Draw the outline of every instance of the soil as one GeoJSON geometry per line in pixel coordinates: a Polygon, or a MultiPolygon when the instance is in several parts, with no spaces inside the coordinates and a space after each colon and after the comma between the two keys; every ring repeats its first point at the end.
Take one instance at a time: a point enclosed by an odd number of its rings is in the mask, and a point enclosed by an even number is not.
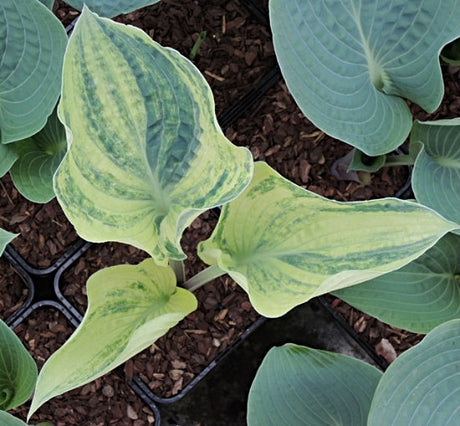
{"type": "Polygon", "coordinates": [[[0,292],[1,296],[0,301],[0,318],[5,319],[9,317],[23,305],[29,292],[28,288],[28,284],[17,270],[3,257],[0,257],[0,292]]]}
{"type": "MultiPolygon", "coordinates": [[[[153,413],[128,386],[125,381],[115,373],[111,373],[88,384],[53,399],[40,408],[31,418],[31,424],[47,420],[52,421],[55,426],[81,425],[90,426],[104,426],[114,424],[120,424],[128,426],[145,426],[154,424],[155,418],[153,413]]],[[[62,313],[53,308],[36,310],[28,317],[14,330],[32,355],[40,370],[46,359],[68,339],[73,330],[71,325],[62,313]]],[[[25,420],[29,406],[29,403],[10,413],[25,420]]]]}
{"type": "MultiPolygon", "coordinates": [[[[243,95],[276,63],[269,29],[255,20],[244,7],[244,2],[233,0],[228,2],[202,0],[186,1],[164,1],[116,19],[141,27],[158,42],[177,49],[187,56],[200,33],[206,29],[207,35],[194,60],[213,90],[218,115],[243,95]]],[[[331,138],[315,127],[300,113],[282,80],[240,119],[225,130],[226,136],[236,144],[249,147],[255,159],[266,161],[284,176],[303,187],[329,198],[344,201],[360,200],[393,196],[408,180],[407,168],[385,168],[373,175],[369,186],[353,181],[338,180],[331,172],[332,164],[351,150],[350,146],[331,138]]],[[[157,396],[169,397],[178,393],[219,353],[223,351],[257,316],[240,287],[228,278],[223,278],[197,291],[200,307],[161,339],[126,364],[125,371],[128,377],[138,372],[157,396]]],[[[55,199],[44,205],[31,203],[23,198],[13,186],[8,175],[0,180],[0,227],[22,235],[10,243],[29,264],[41,269],[52,266],[78,238],[55,199]]],[[[113,373],[55,399],[43,407],[32,421],[51,419],[58,425],[84,424],[89,425],[123,424],[140,426],[153,423],[153,414],[127,386],[124,380],[113,373]]],[[[94,245],[62,276],[61,288],[64,294],[82,314],[86,306],[85,283],[90,274],[101,268],[115,264],[139,262],[146,255],[132,247],[114,243],[94,245]]],[[[330,297],[329,302],[388,362],[423,337],[391,327],[355,310],[338,299],[330,297]]],[[[38,310],[15,330],[32,352],[39,365],[67,339],[73,329],[63,315],[56,310],[38,310]]],[[[446,94],[440,108],[432,115],[410,105],[417,119],[426,120],[455,117],[460,111],[460,67],[443,67],[446,94]]],[[[26,297],[26,290],[17,272],[2,257],[0,316],[4,319],[13,313],[26,297]]],[[[205,266],[195,257],[195,244],[209,234],[215,222],[214,213],[207,212],[195,221],[184,236],[183,247],[188,256],[188,275],[194,274],[205,266]]],[[[77,16],[75,10],[57,1],[54,13],[67,25],[77,16]]],[[[24,415],[25,407],[18,414],[24,415]]]]}
{"type": "Polygon", "coordinates": [[[53,265],[71,246],[73,242],[77,239],[77,235],[73,227],[69,222],[55,199],[45,204],[38,204],[31,202],[22,196],[14,186],[8,173],[0,180],[0,227],[14,233],[21,234],[11,242],[12,246],[29,265],[38,269],[44,269],[53,265]]]}

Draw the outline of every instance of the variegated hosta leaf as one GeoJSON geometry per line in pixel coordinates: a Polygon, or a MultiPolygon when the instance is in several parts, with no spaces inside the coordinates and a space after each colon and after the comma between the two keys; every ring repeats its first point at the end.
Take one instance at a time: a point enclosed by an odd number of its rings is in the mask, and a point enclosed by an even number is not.
{"type": "Polygon", "coordinates": [[[67,127],[72,141],[70,150],[64,159],[55,178],[56,195],[66,214],[80,235],[87,240],[98,242],[110,240],[128,243],[147,251],[160,263],[165,263],[167,257],[179,260],[185,258],[180,246],[181,233],[203,210],[231,201],[245,188],[250,180],[253,166],[250,153],[247,149],[235,147],[225,138],[217,124],[211,90],[194,65],[175,50],[161,47],[140,30],[99,17],[85,8],[70,39],[64,65],[63,90],[59,113],[62,120],[67,127]]]}
{"type": "Polygon", "coordinates": [[[256,310],[268,317],[280,316],[295,306],[307,301],[312,297],[356,284],[400,268],[418,257],[437,242],[446,233],[459,227],[444,219],[433,211],[418,204],[391,198],[365,202],[343,203],[329,200],[303,189],[283,178],[264,163],[256,163],[255,174],[252,182],[240,197],[224,207],[218,224],[210,238],[199,245],[199,255],[208,265],[216,264],[244,288],[256,310]]]}
{"type": "Polygon", "coordinates": [[[84,4],[98,15],[108,17],[113,17],[122,14],[128,13],[143,7],[149,5],[159,2],[161,0],[109,0],[111,1],[103,0],[64,0],[73,7],[79,10],[83,9],[84,4]]]}
{"type": "Polygon", "coordinates": [[[65,129],[59,121],[55,110],[48,119],[47,124],[40,132],[28,139],[9,145],[18,154],[18,159],[11,168],[10,173],[12,179],[16,187],[23,196],[34,202],[41,203],[45,203],[54,198],[53,177],[66,151],[67,146],[66,141],[65,129]]]}
{"type": "Polygon", "coordinates": [[[60,92],[62,64],[67,38],[64,27],[48,8],[36,0],[16,0],[14,1],[0,1],[0,114],[1,142],[6,143],[24,139],[36,133],[43,127],[56,104],[60,92]]]}
{"type": "Polygon", "coordinates": [[[15,237],[19,235],[19,234],[12,233],[0,228],[0,256],[2,255],[5,248],[15,237]]]}
{"type": "Polygon", "coordinates": [[[449,220],[460,223],[460,117],[449,120],[441,120],[430,122],[415,121],[411,135],[411,143],[421,142],[423,147],[418,156],[415,163],[412,176],[412,187],[417,201],[437,211],[449,220]]]}
{"type": "Polygon", "coordinates": [[[425,337],[421,343],[402,354],[392,363],[378,384],[370,410],[368,422],[369,426],[405,425],[409,426],[428,425],[457,426],[459,422],[460,398],[460,319],[447,322],[434,329],[425,337]]]}
{"type": "Polygon", "coordinates": [[[336,291],[334,294],[355,307],[391,325],[418,333],[427,333],[432,329],[446,321],[460,317],[460,237],[451,233],[442,238],[437,244],[420,257],[402,268],[361,284],[336,291]]]}
{"type": "Polygon", "coordinates": [[[16,407],[28,400],[34,388],[38,372],[35,362],[14,332],[0,319],[0,410],[8,410],[16,407]]]}
{"type": "Polygon", "coordinates": [[[314,426],[318,425],[366,426],[373,395],[382,373],[374,367],[362,361],[343,355],[291,344],[273,348],[268,352],[259,368],[249,393],[247,418],[249,426],[276,426],[283,425],[296,426],[305,425],[314,426]]]}
{"type": "Polygon", "coordinates": [[[68,341],[48,359],[40,372],[34,397],[29,414],[29,418],[37,408],[53,397],[89,382],[113,369],[150,345],[197,307],[196,297],[187,290],[176,287],[175,276],[171,268],[156,265],[152,259],[146,259],[138,265],[121,265],[100,270],[91,276],[87,282],[88,302],[88,309],[80,325],[68,341]]]}
{"type": "Polygon", "coordinates": [[[18,158],[17,154],[13,147],[13,144],[4,144],[0,143],[0,177],[3,177],[7,173],[18,158]]]}
{"type": "Polygon", "coordinates": [[[405,0],[383,1],[351,0],[346,2],[339,0],[270,0],[270,19],[273,35],[275,52],[288,88],[302,111],[315,125],[327,133],[352,145],[372,156],[388,153],[403,143],[411,128],[412,116],[405,102],[401,97],[409,99],[429,112],[434,111],[440,104],[443,94],[443,85],[438,55],[443,45],[460,36],[458,21],[460,14],[460,1],[405,0]]]}

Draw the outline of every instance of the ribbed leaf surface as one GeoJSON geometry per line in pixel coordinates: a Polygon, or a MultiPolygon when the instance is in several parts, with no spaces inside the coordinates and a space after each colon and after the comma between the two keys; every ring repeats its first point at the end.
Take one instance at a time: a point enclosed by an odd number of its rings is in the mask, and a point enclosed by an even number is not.
{"type": "Polygon", "coordinates": [[[423,143],[423,148],[416,159],[412,176],[412,187],[417,201],[437,211],[449,220],[460,223],[460,117],[449,120],[441,120],[430,122],[415,121],[411,135],[411,143],[418,142],[423,143]]]}
{"type": "Polygon", "coordinates": [[[37,0],[0,1],[0,112],[1,142],[6,143],[24,139],[34,134],[44,127],[46,121],[56,104],[60,92],[62,64],[67,38],[65,31],[62,25],[52,12],[37,0]]]}
{"type": "Polygon", "coordinates": [[[424,338],[422,342],[404,353],[393,362],[383,376],[376,389],[369,416],[369,426],[393,426],[400,425],[411,426],[428,425],[457,426],[459,422],[460,406],[460,320],[452,320],[434,329],[424,338]]]}
{"type": "Polygon", "coordinates": [[[8,410],[18,406],[25,402],[30,396],[34,388],[38,372],[35,362],[13,331],[0,319],[0,390],[0,410],[8,410]]]}
{"type": "Polygon", "coordinates": [[[460,318],[460,237],[450,233],[442,238],[438,243],[419,258],[399,270],[390,273],[361,284],[336,291],[334,294],[360,310],[365,312],[391,325],[418,333],[427,333],[437,326],[451,319],[460,318]]]}
{"type": "Polygon", "coordinates": [[[101,18],[85,9],[69,42],[64,65],[64,81],[59,113],[72,138],[71,147],[56,175],[55,182],[56,195],[66,214],[81,236],[88,240],[97,242],[111,240],[125,242],[147,251],[160,263],[165,263],[168,257],[178,259],[186,258],[179,245],[182,231],[204,210],[230,201],[242,191],[250,180],[253,164],[248,149],[235,147],[224,137],[217,123],[211,91],[205,80],[193,64],[174,50],[160,46],[139,30],[101,18]]]}
{"type": "Polygon", "coordinates": [[[41,203],[45,203],[51,200],[55,196],[53,186],[53,177],[66,151],[67,146],[66,141],[65,129],[58,119],[56,112],[53,112],[44,128],[39,132],[30,138],[20,141],[8,146],[12,148],[17,155],[18,159],[11,168],[10,173],[12,179],[16,187],[23,196],[34,202],[41,203]]]}
{"type": "Polygon", "coordinates": [[[66,0],[66,3],[79,10],[82,10],[84,4],[98,15],[108,17],[113,17],[122,14],[128,13],[143,7],[149,5],[159,2],[161,0],[109,0],[111,1],[103,0],[66,0]]]}
{"type": "Polygon", "coordinates": [[[88,309],[80,325],[68,341],[47,360],[40,373],[29,416],[40,406],[53,397],[89,382],[111,370],[150,345],[197,307],[197,301],[193,294],[186,290],[176,287],[175,276],[172,269],[155,265],[153,259],[148,259],[137,265],[123,265],[102,269],[90,277],[87,284],[88,300],[88,309]]]}
{"type": "Polygon", "coordinates": [[[366,426],[368,414],[374,392],[382,373],[370,365],[347,356],[290,344],[281,347],[271,348],[260,366],[250,390],[248,402],[248,426],[277,426],[281,425],[300,426],[325,426],[329,425],[354,426],[366,426]]]}
{"type": "Polygon", "coordinates": [[[297,103],[306,116],[318,127],[330,135],[342,140],[373,156],[388,153],[403,143],[411,128],[412,122],[411,113],[402,97],[413,101],[430,113],[440,105],[443,94],[443,85],[438,56],[443,45],[460,36],[458,21],[460,14],[460,1],[405,0],[381,1],[354,0],[345,2],[340,0],[270,0],[270,18],[276,55],[288,87],[297,103]]]}
{"type": "Polygon", "coordinates": [[[216,264],[231,275],[247,292],[255,308],[263,315],[271,317],[280,315],[315,296],[359,283],[400,268],[418,257],[437,242],[444,234],[459,227],[445,220],[433,211],[418,204],[391,198],[366,202],[342,203],[326,199],[303,189],[283,178],[264,163],[256,163],[255,174],[252,182],[240,197],[224,207],[218,224],[210,238],[199,245],[199,255],[208,265],[216,264]]]}

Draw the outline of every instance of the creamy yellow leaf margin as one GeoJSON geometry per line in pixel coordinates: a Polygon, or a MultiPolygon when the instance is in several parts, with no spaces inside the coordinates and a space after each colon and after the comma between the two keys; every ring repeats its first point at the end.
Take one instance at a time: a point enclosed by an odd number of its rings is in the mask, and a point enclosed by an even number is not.
{"type": "Polygon", "coordinates": [[[180,238],[184,229],[203,211],[234,199],[249,184],[253,169],[252,157],[248,149],[235,147],[226,139],[217,123],[211,91],[204,78],[191,62],[172,49],[161,47],[140,30],[99,17],[85,7],[68,45],[64,62],[62,97],[59,108],[60,119],[65,124],[70,149],[55,177],[55,191],[60,204],[80,235],[91,242],[118,241],[133,245],[148,252],[159,264],[165,264],[168,258],[180,260],[186,258],[180,247],[180,238]]]}
{"type": "Polygon", "coordinates": [[[66,343],[48,359],[40,372],[33,401],[29,413],[29,417],[44,403],[55,396],[85,384],[103,375],[149,346],[186,316],[197,308],[197,300],[191,292],[176,286],[175,275],[171,268],[156,265],[150,257],[137,265],[120,265],[100,270],[91,276],[87,282],[88,308],[80,325],[66,343]]]}
{"type": "Polygon", "coordinates": [[[390,198],[374,201],[343,203],[329,200],[301,188],[280,176],[265,163],[256,163],[253,181],[240,197],[224,207],[218,224],[210,238],[199,245],[199,255],[206,264],[216,265],[229,274],[248,294],[256,310],[263,315],[270,317],[280,316],[296,306],[316,296],[365,281],[401,267],[418,257],[437,242],[444,234],[458,227],[431,210],[415,203],[390,198]]]}

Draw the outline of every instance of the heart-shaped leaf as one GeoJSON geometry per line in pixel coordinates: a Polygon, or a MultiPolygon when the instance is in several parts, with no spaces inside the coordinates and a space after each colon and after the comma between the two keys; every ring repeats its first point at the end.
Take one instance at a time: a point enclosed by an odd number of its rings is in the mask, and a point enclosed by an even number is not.
{"type": "Polygon", "coordinates": [[[81,11],[85,5],[99,15],[110,18],[118,15],[128,13],[143,7],[154,4],[161,0],[109,0],[111,1],[103,0],[64,0],[73,7],[81,11]]]}
{"type": "Polygon", "coordinates": [[[12,166],[18,158],[17,152],[13,149],[13,144],[0,144],[0,177],[2,177],[10,170],[12,166]]]}
{"type": "Polygon", "coordinates": [[[18,159],[11,168],[10,173],[12,179],[16,187],[23,196],[34,202],[41,203],[45,203],[54,198],[53,177],[66,151],[67,146],[64,126],[59,121],[56,111],[48,118],[47,123],[43,129],[32,137],[7,146],[12,148],[17,155],[18,159]]]}
{"type": "Polygon", "coordinates": [[[256,163],[254,178],[251,184],[236,200],[224,206],[217,226],[210,238],[199,245],[199,255],[207,264],[216,265],[231,275],[248,294],[255,309],[263,315],[270,317],[280,316],[295,306],[307,301],[312,297],[356,284],[400,268],[420,256],[450,230],[457,229],[458,225],[447,221],[433,211],[418,204],[391,198],[365,202],[343,203],[329,200],[305,190],[282,177],[264,163],[256,163]]]}
{"type": "Polygon", "coordinates": [[[460,14],[460,1],[395,0],[390,2],[362,1],[270,0],[270,18],[276,55],[288,87],[303,113],[318,127],[330,135],[346,142],[372,156],[388,153],[403,143],[412,126],[412,116],[402,97],[412,100],[430,113],[439,106],[443,96],[443,85],[438,56],[442,46],[460,36],[458,21],[460,14]]]}
{"type": "Polygon", "coordinates": [[[421,343],[402,354],[392,363],[378,384],[370,410],[368,423],[370,426],[385,425],[431,425],[454,426],[458,425],[458,421],[460,394],[460,319],[448,322],[434,329],[425,337],[421,343]]]}
{"type": "Polygon", "coordinates": [[[7,143],[27,138],[38,132],[43,127],[56,104],[60,92],[62,64],[67,38],[64,27],[48,8],[36,0],[0,1],[0,45],[2,46],[0,56],[0,107],[1,143],[7,143]]]}
{"type": "Polygon", "coordinates": [[[0,256],[2,255],[5,248],[7,244],[9,244],[15,237],[19,235],[19,234],[12,233],[0,228],[0,256]]]}
{"type": "Polygon", "coordinates": [[[85,8],[69,41],[64,67],[63,89],[59,113],[72,139],[71,146],[55,177],[55,190],[58,200],[79,234],[87,240],[98,242],[111,240],[131,244],[150,253],[158,263],[165,264],[168,257],[179,260],[186,258],[179,245],[183,230],[204,210],[228,202],[237,196],[249,183],[253,166],[251,154],[247,149],[234,147],[224,136],[217,123],[211,91],[205,80],[191,62],[172,49],[161,47],[140,30],[99,17],[85,8]]]}
{"type": "Polygon", "coordinates": [[[415,121],[411,134],[411,143],[423,143],[423,148],[419,153],[414,166],[412,177],[412,187],[417,201],[437,211],[449,220],[460,223],[460,117],[455,119],[426,122],[415,121]]]}
{"type": "Polygon", "coordinates": [[[171,268],[156,265],[152,259],[146,259],[138,265],[121,265],[100,270],[89,278],[87,283],[88,309],[80,325],[68,341],[47,360],[40,373],[34,397],[29,414],[29,418],[36,409],[51,398],[96,379],[111,370],[150,345],[197,307],[196,297],[187,290],[176,287],[175,276],[171,268]]]}
{"type": "Polygon", "coordinates": [[[249,394],[247,419],[249,426],[310,425],[342,425],[365,426],[373,395],[382,374],[380,371],[370,365],[347,356],[291,344],[272,349],[267,354],[258,370],[249,394]]]}
{"type": "Polygon", "coordinates": [[[30,396],[34,388],[38,372],[35,362],[14,332],[0,319],[0,410],[8,410],[18,406],[25,402],[30,396]]]}
{"type": "Polygon", "coordinates": [[[338,290],[334,294],[353,306],[391,325],[418,333],[427,333],[435,327],[451,319],[460,318],[460,236],[449,234],[441,239],[437,244],[420,257],[409,264],[398,270],[358,285],[338,290]]]}

